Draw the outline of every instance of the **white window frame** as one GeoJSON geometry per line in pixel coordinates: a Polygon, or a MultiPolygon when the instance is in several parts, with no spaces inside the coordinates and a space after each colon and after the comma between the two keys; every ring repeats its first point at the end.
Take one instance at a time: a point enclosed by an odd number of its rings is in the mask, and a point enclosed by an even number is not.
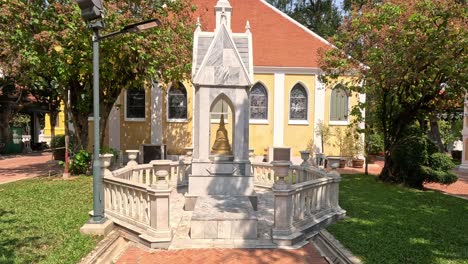
{"type": "MultiPolygon", "coordinates": [[[[331,110],[332,104],[331,99],[332,93],[330,93],[330,98],[329,103],[330,101],[329,110],[329,125],[332,126],[347,126],[350,124],[349,119],[349,115],[351,108],[350,104],[350,100],[351,96],[349,94],[347,97],[348,103],[347,101],[348,111],[347,119],[345,120],[338,120],[340,121],[334,120],[336,121],[331,120],[331,110]]],[[[338,84],[332,89],[335,89],[337,85],[342,85],[344,88],[344,85],[342,84],[338,84]]],[[[346,90],[345,91],[346,93],[346,90]]]]}
{"type": "Polygon", "coordinates": [[[289,90],[288,101],[288,125],[309,125],[310,115],[310,111],[311,103],[310,105],[309,87],[307,87],[302,81],[298,81],[300,82],[296,82],[289,90]],[[290,119],[291,101],[291,95],[292,89],[298,84],[300,84],[304,89],[306,93],[307,109],[307,119],[305,120],[292,120],[290,119]]]}
{"type": "MultiPolygon", "coordinates": [[[[267,112],[267,118],[265,119],[251,119],[250,116],[250,110],[249,113],[249,124],[262,124],[264,125],[269,124],[269,119],[270,115],[269,110],[270,105],[269,98],[269,92],[267,86],[261,81],[257,81],[252,87],[256,85],[257,83],[262,85],[264,88],[266,92],[267,106],[266,110],[267,112]]],[[[250,93],[249,91],[249,111],[250,109],[250,93]]]]}
{"type": "Polygon", "coordinates": [[[185,85],[181,81],[180,84],[182,84],[186,92],[187,107],[186,108],[187,114],[187,118],[169,118],[169,93],[173,86],[173,83],[170,84],[166,94],[166,121],[169,123],[188,123],[188,114],[189,116],[188,107],[188,91],[185,85]]]}
{"type": "Polygon", "coordinates": [[[145,113],[145,117],[143,118],[128,118],[127,115],[127,90],[124,90],[124,121],[129,122],[145,122],[146,120],[147,115],[146,98],[147,100],[146,90],[142,90],[144,91],[145,99],[145,108],[144,106],[145,113]]]}

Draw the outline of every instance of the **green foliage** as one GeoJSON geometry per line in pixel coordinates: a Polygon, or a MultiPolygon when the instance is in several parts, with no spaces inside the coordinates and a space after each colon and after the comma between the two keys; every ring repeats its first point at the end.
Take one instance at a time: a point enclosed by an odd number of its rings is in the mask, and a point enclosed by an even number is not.
{"type": "Polygon", "coordinates": [[[58,135],[56,136],[55,136],[51,139],[50,146],[52,149],[65,147],[65,135],[58,135]]]}
{"type": "Polygon", "coordinates": [[[69,172],[73,175],[77,175],[86,174],[88,170],[91,166],[91,155],[88,151],[84,150],[80,150],[79,152],[75,153],[71,159],[69,166],[69,172]]]}
{"type": "Polygon", "coordinates": [[[397,177],[395,178],[395,182],[402,183],[415,188],[422,188],[424,182],[436,182],[445,184],[452,183],[457,180],[457,176],[449,171],[454,168],[454,164],[448,156],[443,153],[439,153],[436,145],[425,135],[420,130],[413,128],[408,132],[407,132],[401,142],[394,146],[393,150],[391,153],[395,168],[397,177]]]}
{"type": "MultiPolygon", "coordinates": [[[[365,93],[367,97],[373,99],[357,105],[359,109],[373,114],[370,118],[366,117],[366,122],[370,121],[374,127],[383,135],[385,152],[389,152],[406,140],[404,133],[417,119],[425,118],[463,104],[468,74],[466,70],[468,63],[468,58],[465,51],[468,46],[468,38],[466,20],[466,6],[462,1],[450,0],[418,0],[414,1],[398,0],[390,0],[375,4],[368,0],[358,8],[352,9],[332,41],[336,48],[327,50],[322,59],[322,68],[326,74],[322,79],[329,85],[333,85],[340,81],[339,77],[353,75],[346,81],[346,85],[352,92],[365,93]]],[[[380,176],[383,181],[398,182],[410,173],[395,167],[397,163],[390,160],[396,155],[386,156],[386,165],[380,176]]],[[[352,111],[357,120],[362,120],[361,111],[352,111]]],[[[349,1],[360,4],[362,1],[349,1]]]]}
{"type": "Polygon", "coordinates": [[[458,180],[458,176],[453,173],[449,171],[446,171],[438,170],[425,166],[421,166],[420,171],[421,177],[424,181],[425,182],[434,182],[444,184],[451,184],[457,181],[458,180]]]}
{"type": "Polygon", "coordinates": [[[113,154],[115,158],[119,156],[119,151],[117,149],[111,148],[107,146],[102,146],[100,150],[100,154],[113,154]]]}
{"type": "Polygon", "coordinates": [[[444,153],[433,153],[429,158],[428,164],[432,169],[440,171],[449,171],[455,168],[455,164],[453,162],[451,158],[444,153]]]}
{"type": "Polygon", "coordinates": [[[443,143],[446,149],[449,149],[453,143],[453,142],[461,138],[461,131],[463,128],[463,121],[464,120],[461,119],[453,121],[439,120],[438,123],[440,132],[440,136],[443,143]]]}
{"type": "Polygon", "coordinates": [[[30,123],[31,119],[29,115],[25,114],[21,114],[17,113],[10,119],[11,126],[16,127],[20,127],[24,128],[30,123]]]}
{"type": "Polygon", "coordinates": [[[339,127],[335,127],[333,135],[335,139],[333,146],[339,148],[339,155],[342,157],[357,157],[358,154],[362,154],[363,148],[362,141],[358,132],[356,128],[352,126],[349,126],[345,128],[339,127]]]}
{"type": "Polygon", "coordinates": [[[0,264],[28,263],[57,264],[55,263],[68,264],[77,263],[83,257],[92,251],[101,237],[95,237],[80,234],[79,229],[89,218],[88,212],[92,207],[92,177],[79,177],[70,181],[57,180],[53,178],[38,178],[0,185],[0,264]]]}
{"type": "Polygon", "coordinates": [[[367,139],[368,149],[368,153],[371,154],[377,154],[384,151],[384,144],[382,135],[378,133],[371,133],[373,134],[366,135],[367,139]]]}
{"type": "Polygon", "coordinates": [[[303,25],[324,38],[334,35],[340,25],[342,19],[338,8],[332,0],[315,0],[303,1],[281,0],[267,0],[273,5],[287,14],[303,25]]]}
{"type": "Polygon", "coordinates": [[[466,264],[468,257],[467,245],[468,241],[466,219],[468,219],[468,204],[466,200],[432,191],[422,191],[376,181],[375,176],[371,175],[343,175],[340,185],[340,206],[347,211],[347,217],[327,228],[338,240],[364,263],[409,264],[466,264]]]}
{"type": "Polygon", "coordinates": [[[319,120],[315,128],[315,134],[321,138],[321,141],[322,153],[325,153],[325,147],[328,143],[332,135],[331,130],[328,126],[324,124],[323,120],[319,120]]]}

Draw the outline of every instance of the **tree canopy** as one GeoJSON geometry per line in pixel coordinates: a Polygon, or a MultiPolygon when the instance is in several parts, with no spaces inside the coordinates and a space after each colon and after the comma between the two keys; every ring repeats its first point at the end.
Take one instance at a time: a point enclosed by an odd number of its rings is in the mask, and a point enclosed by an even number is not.
{"type": "Polygon", "coordinates": [[[319,35],[325,38],[333,35],[341,24],[341,15],[337,6],[335,5],[333,0],[302,0],[298,1],[294,0],[269,0],[270,3],[296,20],[319,35]]]}
{"type": "MultiPolygon", "coordinates": [[[[324,78],[326,82],[336,82],[339,75],[350,75],[355,77],[346,85],[353,91],[366,94],[371,100],[364,104],[359,104],[356,108],[372,110],[372,123],[384,134],[385,166],[380,176],[383,180],[401,182],[401,172],[395,163],[393,153],[395,149],[403,144],[410,128],[420,116],[428,116],[446,107],[447,103],[462,105],[467,81],[467,58],[466,51],[467,43],[466,4],[453,0],[419,0],[415,1],[389,0],[379,4],[369,1],[352,9],[333,40],[336,48],[326,52],[323,57],[322,68],[329,75],[324,78]]],[[[356,115],[360,115],[360,111],[352,111],[356,115]]]]}
{"type": "MultiPolygon", "coordinates": [[[[55,84],[48,89],[64,91],[70,90],[71,111],[79,146],[86,148],[88,135],[87,126],[88,116],[91,112],[92,59],[91,33],[82,19],[78,5],[73,0],[1,0],[0,35],[0,44],[3,48],[0,53],[0,67],[7,76],[11,76],[19,83],[33,87],[46,87],[45,85],[37,86],[37,82],[55,84]]],[[[152,1],[137,0],[127,1],[110,0],[104,2],[105,12],[105,27],[102,34],[119,30],[126,25],[154,18],[161,20],[161,26],[138,34],[124,34],[100,42],[101,54],[100,72],[101,126],[105,127],[110,110],[122,89],[142,89],[149,86],[154,79],[163,82],[184,79],[190,71],[191,42],[194,25],[192,15],[194,8],[188,0],[160,1],[156,0],[152,1]]]]}

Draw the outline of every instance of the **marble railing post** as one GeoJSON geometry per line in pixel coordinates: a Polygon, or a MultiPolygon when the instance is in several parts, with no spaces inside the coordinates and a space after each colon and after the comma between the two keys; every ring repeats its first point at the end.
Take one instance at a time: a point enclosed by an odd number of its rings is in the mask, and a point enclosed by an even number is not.
{"type": "Polygon", "coordinates": [[[134,166],[138,165],[138,162],[136,161],[139,151],[140,150],[126,150],[126,152],[128,156],[128,163],[126,164],[127,168],[129,166],[134,166]]]}
{"type": "Polygon", "coordinates": [[[185,160],[190,161],[192,160],[193,152],[193,147],[186,147],[185,150],[186,151],[185,160]]]}
{"type": "Polygon", "coordinates": [[[341,177],[339,173],[336,169],[338,166],[338,164],[333,164],[332,169],[328,174],[327,172],[327,177],[333,179],[333,183],[331,185],[331,191],[330,204],[331,208],[338,212],[340,212],[341,217],[339,218],[344,217],[345,212],[339,205],[339,184],[341,180],[341,177]]]}
{"type": "Polygon", "coordinates": [[[168,173],[166,170],[160,170],[156,172],[156,176],[158,179],[156,185],[152,185],[146,189],[150,199],[150,225],[152,229],[149,234],[154,237],[159,239],[163,238],[167,241],[172,241],[172,231],[170,225],[170,199],[171,189],[166,180],[168,173]]]}
{"type": "Polygon", "coordinates": [[[253,148],[249,148],[249,159],[251,163],[253,163],[255,159],[254,150],[253,148]]]}
{"type": "Polygon", "coordinates": [[[156,181],[157,183],[161,183],[164,179],[168,185],[169,184],[169,180],[173,180],[169,178],[169,174],[171,170],[171,162],[173,161],[167,160],[154,160],[150,162],[153,166],[153,177],[157,177],[152,182],[156,181]],[[166,173],[162,172],[158,174],[159,171],[165,171],[166,173]]]}
{"type": "MultiPolygon", "coordinates": [[[[302,169],[300,175],[301,179],[296,181],[299,183],[299,182],[303,182],[311,179],[307,179],[307,174],[306,167],[307,169],[310,165],[309,161],[310,155],[310,151],[304,150],[302,151],[300,151],[301,157],[301,158],[303,161],[300,166],[301,166],[302,169]]],[[[298,175],[299,177],[299,172],[298,175]]]]}
{"type": "Polygon", "coordinates": [[[273,236],[287,236],[293,233],[293,229],[293,207],[292,194],[289,188],[291,186],[285,183],[284,179],[288,174],[291,162],[277,161],[272,162],[274,172],[278,178],[278,180],[274,184],[272,189],[275,197],[274,204],[274,219],[273,236]]]}

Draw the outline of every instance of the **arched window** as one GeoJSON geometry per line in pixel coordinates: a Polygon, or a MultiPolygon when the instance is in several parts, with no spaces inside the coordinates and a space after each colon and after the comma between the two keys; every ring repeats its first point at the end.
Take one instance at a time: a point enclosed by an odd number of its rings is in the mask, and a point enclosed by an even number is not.
{"type": "Polygon", "coordinates": [[[348,95],[343,85],[339,84],[339,85],[335,86],[331,93],[330,110],[330,121],[347,121],[348,119],[348,95]]]}
{"type": "Polygon", "coordinates": [[[306,89],[299,83],[295,85],[291,91],[290,96],[290,104],[289,119],[292,120],[307,120],[308,106],[307,94],[306,89]]]}
{"type": "Polygon", "coordinates": [[[268,118],[268,97],[266,88],[260,83],[256,83],[251,90],[249,95],[250,107],[250,119],[263,120],[267,120],[268,118]]]}
{"type": "Polygon", "coordinates": [[[187,119],[187,92],[183,84],[179,82],[178,84],[172,86],[169,91],[168,98],[168,119],[187,119]]]}

